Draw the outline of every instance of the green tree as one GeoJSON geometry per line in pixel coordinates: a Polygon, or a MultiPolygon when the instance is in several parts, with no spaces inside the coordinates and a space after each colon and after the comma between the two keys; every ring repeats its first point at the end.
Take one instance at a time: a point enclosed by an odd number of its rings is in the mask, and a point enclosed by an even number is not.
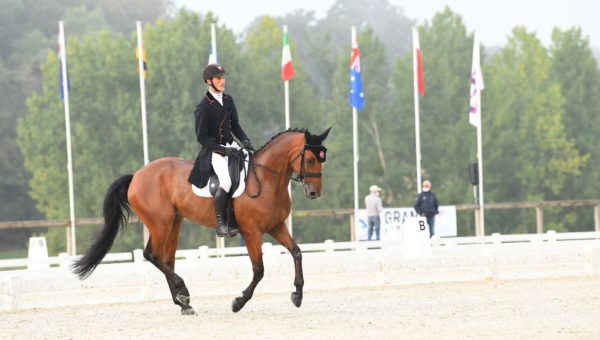
{"type": "MultiPolygon", "coordinates": [[[[592,199],[597,198],[598,186],[600,182],[600,174],[597,170],[600,166],[600,150],[596,147],[600,142],[600,138],[592,127],[599,126],[600,122],[600,71],[596,60],[589,45],[589,40],[582,35],[581,29],[575,28],[563,31],[555,27],[552,36],[552,44],[549,49],[552,60],[551,74],[554,80],[560,84],[561,93],[565,100],[565,113],[563,120],[567,135],[574,140],[575,147],[584,154],[588,154],[590,158],[586,165],[582,168],[580,176],[570,176],[559,194],[553,197],[563,199],[592,199]]],[[[590,230],[593,225],[592,214],[575,214],[575,211],[564,209],[559,215],[566,225],[572,226],[571,231],[590,230]]]]}
{"type": "MultiPolygon", "coordinates": [[[[491,63],[484,73],[486,81],[486,89],[483,96],[484,105],[483,124],[485,130],[483,138],[485,184],[487,201],[522,201],[541,200],[560,193],[568,177],[578,175],[581,169],[586,163],[588,156],[580,153],[566,133],[563,123],[565,101],[560,91],[560,86],[550,76],[552,62],[546,50],[533,33],[529,33],[522,27],[516,27],[509,38],[508,45],[492,59],[491,63]]],[[[509,213],[495,213],[495,217],[488,220],[487,232],[532,232],[533,222],[530,215],[509,213]]]]}

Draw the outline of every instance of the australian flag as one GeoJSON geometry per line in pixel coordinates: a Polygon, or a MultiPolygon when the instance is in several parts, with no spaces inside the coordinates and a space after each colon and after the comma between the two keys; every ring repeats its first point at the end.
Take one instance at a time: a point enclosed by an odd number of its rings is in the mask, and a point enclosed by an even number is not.
{"type": "Polygon", "coordinates": [[[354,29],[352,35],[352,48],[350,64],[350,98],[349,98],[351,106],[359,110],[363,109],[364,99],[364,95],[362,87],[360,62],[359,51],[356,35],[356,31],[354,29]]]}

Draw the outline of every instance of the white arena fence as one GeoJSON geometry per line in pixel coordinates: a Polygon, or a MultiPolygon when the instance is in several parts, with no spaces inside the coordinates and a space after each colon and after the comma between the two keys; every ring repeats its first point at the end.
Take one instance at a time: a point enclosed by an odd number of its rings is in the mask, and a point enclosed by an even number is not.
{"type": "MultiPolygon", "coordinates": [[[[333,289],[343,287],[376,287],[382,285],[395,285],[458,281],[474,281],[600,275],[600,232],[557,233],[549,230],[546,234],[493,235],[482,237],[464,237],[421,239],[417,242],[387,241],[337,242],[330,240],[321,243],[301,244],[306,291],[313,289],[333,289]]],[[[11,311],[22,309],[105,303],[132,302],[159,299],[171,299],[165,278],[160,271],[143,259],[142,249],[131,252],[109,253],[89,278],[82,281],[69,271],[71,263],[78,258],[66,254],[38,259],[22,259],[0,260],[0,310],[11,311]]],[[[176,273],[184,279],[192,295],[192,303],[202,303],[198,296],[217,295],[237,296],[250,282],[252,275],[251,265],[245,247],[211,248],[202,246],[197,249],[177,250],[176,273]]],[[[293,292],[294,265],[291,255],[283,246],[264,243],[262,248],[266,275],[257,288],[256,294],[263,292],[293,292]]]]}

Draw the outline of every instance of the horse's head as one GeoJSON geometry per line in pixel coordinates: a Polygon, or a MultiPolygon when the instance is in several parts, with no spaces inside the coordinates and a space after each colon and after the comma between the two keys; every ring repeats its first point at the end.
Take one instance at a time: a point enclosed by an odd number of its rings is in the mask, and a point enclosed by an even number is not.
{"type": "Polygon", "coordinates": [[[305,131],[305,142],[301,152],[292,162],[291,166],[293,171],[297,174],[297,180],[303,183],[304,192],[307,197],[311,199],[315,199],[321,195],[322,183],[322,163],[324,163],[326,159],[326,153],[327,149],[323,146],[323,142],[328,135],[331,128],[328,128],[326,131],[319,135],[312,135],[309,131],[305,131]]]}

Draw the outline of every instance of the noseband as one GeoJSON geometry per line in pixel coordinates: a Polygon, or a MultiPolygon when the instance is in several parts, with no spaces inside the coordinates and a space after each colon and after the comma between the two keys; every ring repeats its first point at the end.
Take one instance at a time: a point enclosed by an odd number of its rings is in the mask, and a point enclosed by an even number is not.
{"type": "Polygon", "coordinates": [[[305,153],[306,149],[312,150],[322,163],[325,161],[325,153],[326,149],[321,145],[315,145],[305,144],[302,150],[299,155],[295,157],[292,161],[293,162],[299,157],[301,157],[300,164],[300,170],[298,174],[295,178],[290,176],[290,179],[297,182],[304,183],[304,177],[321,178],[322,176],[321,172],[316,173],[314,172],[306,172],[304,164],[305,157],[305,153]],[[319,153],[315,152],[317,150],[323,150],[322,158],[319,155],[319,153]]]}

